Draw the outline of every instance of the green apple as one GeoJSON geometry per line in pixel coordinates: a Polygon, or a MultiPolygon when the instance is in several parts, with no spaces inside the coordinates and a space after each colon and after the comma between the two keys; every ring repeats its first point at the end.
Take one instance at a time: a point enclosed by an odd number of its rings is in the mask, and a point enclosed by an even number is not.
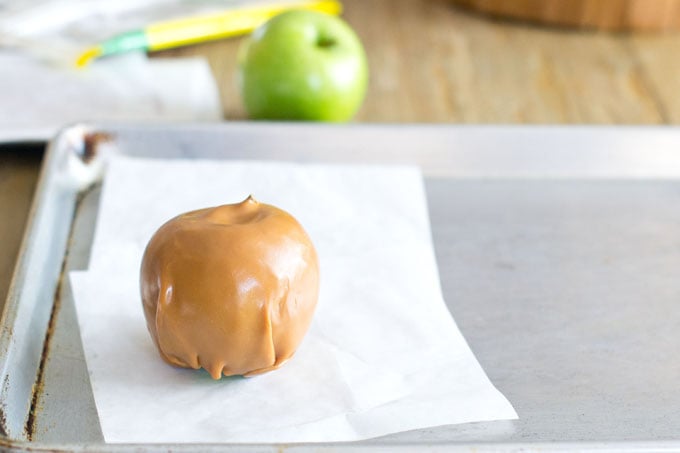
{"type": "Polygon", "coordinates": [[[346,121],[353,117],[364,99],[368,76],[367,61],[361,42],[350,26],[338,17],[313,11],[293,10],[276,16],[254,31],[250,38],[244,42],[239,50],[239,66],[238,79],[243,102],[250,117],[256,119],[338,121],[346,121]]]}

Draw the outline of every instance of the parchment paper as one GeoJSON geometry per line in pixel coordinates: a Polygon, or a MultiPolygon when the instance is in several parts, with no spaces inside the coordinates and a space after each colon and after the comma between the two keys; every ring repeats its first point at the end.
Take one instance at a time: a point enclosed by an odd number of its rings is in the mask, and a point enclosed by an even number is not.
{"type": "Polygon", "coordinates": [[[295,442],[356,440],[400,431],[454,423],[517,418],[512,406],[490,383],[449,314],[441,295],[422,178],[417,168],[248,162],[157,160],[115,157],[108,166],[88,272],[71,273],[82,339],[100,421],[106,442],[295,442]],[[206,372],[174,368],[160,360],[145,326],[138,288],[138,273],[144,247],[155,230],[170,217],[192,209],[242,201],[248,194],[289,211],[302,223],[318,249],[321,271],[320,300],[311,329],[293,359],[280,370],[252,378],[231,377],[214,382],[206,372]]]}

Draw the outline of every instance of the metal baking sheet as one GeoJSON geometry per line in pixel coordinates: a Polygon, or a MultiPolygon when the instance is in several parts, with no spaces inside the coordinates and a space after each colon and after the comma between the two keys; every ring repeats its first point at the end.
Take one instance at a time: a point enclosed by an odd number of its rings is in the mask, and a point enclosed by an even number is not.
{"type": "Polygon", "coordinates": [[[510,449],[680,450],[680,361],[676,358],[680,347],[680,128],[434,126],[269,124],[235,123],[209,125],[78,125],[64,129],[49,145],[15,276],[4,307],[0,337],[1,390],[0,397],[0,446],[21,449],[114,450],[213,450],[250,451],[372,449],[376,451],[415,450],[427,445],[431,450],[510,449]],[[150,157],[232,159],[265,159],[328,162],[414,163],[424,171],[435,247],[445,299],[460,328],[491,380],[516,407],[520,420],[445,426],[402,433],[361,442],[313,445],[104,445],[86,368],[66,271],[87,267],[102,178],[106,178],[106,158],[111,153],[150,157]]]}

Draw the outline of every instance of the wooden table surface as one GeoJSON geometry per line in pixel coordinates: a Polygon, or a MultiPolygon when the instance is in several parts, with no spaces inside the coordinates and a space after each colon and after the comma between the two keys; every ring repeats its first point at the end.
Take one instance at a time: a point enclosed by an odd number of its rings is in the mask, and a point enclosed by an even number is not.
{"type": "MultiPolygon", "coordinates": [[[[545,28],[493,20],[461,10],[445,0],[344,0],[345,18],[355,29],[366,47],[371,74],[367,98],[355,121],[362,122],[398,122],[580,124],[680,124],[680,33],[652,34],[612,34],[545,28]]],[[[4,301],[36,182],[41,158],[40,153],[17,149],[0,148],[0,301],[4,301]]],[[[225,119],[245,119],[234,81],[235,61],[239,40],[228,40],[163,52],[160,56],[204,55],[208,59],[220,88],[225,119]]]]}

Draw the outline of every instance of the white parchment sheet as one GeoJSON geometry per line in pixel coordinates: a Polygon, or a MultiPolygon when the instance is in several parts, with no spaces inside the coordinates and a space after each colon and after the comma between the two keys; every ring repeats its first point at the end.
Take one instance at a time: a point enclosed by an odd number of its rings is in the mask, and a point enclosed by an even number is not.
{"type": "Polygon", "coordinates": [[[113,156],[107,168],[89,270],[71,274],[81,334],[100,422],[106,442],[300,442],[357,440],[407,430],[447,424],[517,418],[510,403],[493,387],[456,326],[443,301],[432,242],[423,182],[419,170],[414,167],[299,164],[264,162],[143,159],[113,156]],[[252,378],[232,377],[213,381],[206,372],[171,367],[161,360],[146,329],[139,293],[139,269],[144,246],[158,227],[173,216],[194,209],[242,201],[250,193],[262,203],[273,204],[292,213],[308,232],[319,252],[321,275],[320,299],[311,328],[293,359],[277,371],[252,378]]]}

